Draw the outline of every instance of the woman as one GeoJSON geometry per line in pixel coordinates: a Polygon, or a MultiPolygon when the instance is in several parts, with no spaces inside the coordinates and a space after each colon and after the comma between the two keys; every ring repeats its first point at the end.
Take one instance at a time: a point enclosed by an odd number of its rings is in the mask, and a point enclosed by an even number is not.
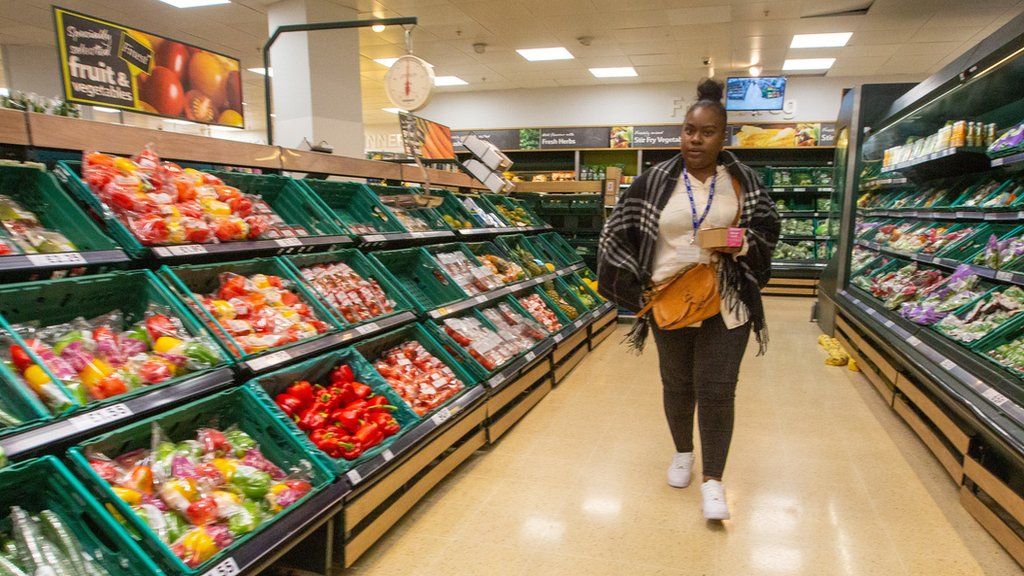
{"type": "Polygon", "coordinates": [[[652,330],[658,351],[666,415],[676,449],[668,473],[669,485],[682,489],[690,484],[693,462],[694,415],[697,411],[702,445],[703,480],[702,491],[704,516],[711,521],[729,519],[722,478],[733,430],[735,392],[740,364],[752,329],[759,343],[759,355],[764,353],[768,339],[760,291],[770,278],[770,259],[781,228],[774,205],[752,169],[738,161],[732,153],[723,150],[727,123],[722,84],[708,79],[698,85],[698,101],[688,109],[682,132],[681,154],[642,173],[622,197],[602,233],[599,248],[599,290],[619,306],[635,311],[641,310],[655,290],[700,262],[710,264],[717,272],[720,313],[694,326],[663,331],[645,313],[628,337],[633,347],[641,351],[648,329],[652,330]],[[710,251],[697,246],[696,229],[740,226],[746,229],[743,247],[710,251]]]}

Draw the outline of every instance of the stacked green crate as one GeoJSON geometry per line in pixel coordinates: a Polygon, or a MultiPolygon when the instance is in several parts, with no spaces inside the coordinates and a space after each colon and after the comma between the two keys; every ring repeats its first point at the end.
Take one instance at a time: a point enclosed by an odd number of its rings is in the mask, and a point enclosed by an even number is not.
{"type": "Polygon", "coordinates": [[[379,265],[393,285],[405,292],[408,302],[422,313],[469,297],[425,249],[418,248],[373,252],[370,258],[379,265]]]}
{"type": "Polygon", "coordinates": [[[376,195],[363,185],[355,182],[344,182],[308,179],[300,181],[334,216],[338,222],[354,234],[361,235],[396,233],[407,231],[380,201],[376,195]]]}
{"type": "Polygon", "coordinates": [[[438,211],[434,209],[420,206],[415,202],[415,197],[421,193],[421,189],[396,186],[386,186],[374,184],[366,184],[365,186],[378,197],[393,217],[397,219],[408,232],[446,231],[452,229],[438,211]]]}

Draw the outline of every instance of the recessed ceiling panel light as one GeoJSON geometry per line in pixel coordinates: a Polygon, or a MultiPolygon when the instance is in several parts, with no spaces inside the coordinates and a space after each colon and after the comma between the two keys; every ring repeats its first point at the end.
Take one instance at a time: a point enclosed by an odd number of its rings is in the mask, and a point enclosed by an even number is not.
{"type": "Polygon", "coordinates": [[[189,8],[209,6],[218,5],[229,4],[231,0],[160,0],[163,2],[177,8],[189,8]]]}
{"type": "Polygon", "coordinates": [[[835,62],[836,58],[812,58],[808,59],[786,59],[783,66],[783,70],[788,71],[811,70],[826,70],[832,67],[835,62]]]}
{"type": "Polygon", "coordinates": [[[462,79],[456,76],[436,76],[434,80],[435,86],[456,86],[467,85],[468,83],[462,79]]]}
{"type": "MultiPolygon", "coordinates": [[[[257,67],[259,68],[248,68],[247,70],[254,73],[261,75],[266,75],[266,69],[262,67],[257,67]]],[[[271,68],[269,73],[270,77],[273,77],[273,69],[271,68]]]]}
{"type": "Polygon", "coordinates": [[[635,77],[638,75],[636,71],[633,67],[609,67],[605,68],[589,68],[589,70],[593,76],[600,78],[625,77],[635,77]]]}
{"type": "Polygon", "coordinates": [[[394,114],[398,114],[401,113],[406,112],[406,110],[398,108],[393,107],[390,107],[386,108],[382,108],[383,111],[394,114]]]}
{"type": "Polygon", "coordinates": [[[560,60],[573,59],[574,57],[565,47],[552,47],[550,48],[520,49],[516,50],[520,55],[529,61],[541,61],[560,60]]]}
{"type": "Polygon", "coordinates": [[[397,58],[382,58],[378,59],[374,59],[375,62],[389,68],[399,59],[397,58]]]}
{"type": "Polygon", "coordinates": [[[841,47],[846,45],[852,36],[852,32],[844,32],[840,33],[802,34],[794,35],[789,48],[811,48],[834,47],[841,47]]]}
{"type": "Polygon", "coordinates": [[[372,31],[379,33],[384,31],[387,27],[383,24],[376,24],[371,27],[372,31]]]}

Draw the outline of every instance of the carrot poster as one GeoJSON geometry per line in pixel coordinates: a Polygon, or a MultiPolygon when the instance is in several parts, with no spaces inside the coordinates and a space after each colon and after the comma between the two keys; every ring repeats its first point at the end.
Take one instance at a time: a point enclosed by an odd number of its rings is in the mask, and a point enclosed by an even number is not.
{"type": "Polygon", "coordinates": [[[439,161],[452,161],[456,159],[452,139],[451,131],[449,127],[402,112],[399,116],[405,150],[408,155],[418,157],[424,160],[439,161]]]}

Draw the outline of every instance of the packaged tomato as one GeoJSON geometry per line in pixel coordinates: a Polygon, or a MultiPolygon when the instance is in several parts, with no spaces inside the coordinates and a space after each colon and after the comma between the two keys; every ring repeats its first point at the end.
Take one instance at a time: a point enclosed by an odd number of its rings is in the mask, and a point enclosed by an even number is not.
{"type": "Polygon", "coordinates": [[[158,214],[145,214],[137,217],[129,217],[127,220],[128,226],[131,231],[139,240],[144,245],[156,245],[165,244],[169,241],[170,232],[164,218],[158,214]]]}

